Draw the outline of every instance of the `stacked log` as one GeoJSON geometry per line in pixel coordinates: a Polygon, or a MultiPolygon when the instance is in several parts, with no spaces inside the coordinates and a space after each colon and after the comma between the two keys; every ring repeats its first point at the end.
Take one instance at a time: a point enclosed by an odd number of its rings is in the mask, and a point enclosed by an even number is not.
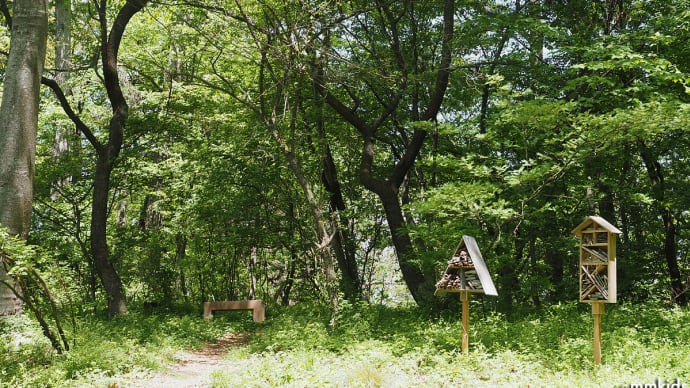
{"type": "Polygon", "coordinates": [[[464,271],[464,276],[465,280],[463,285],[463,275],[450,273],[444,273],[441,279],[436,284],[436,289],[455,290],[478,290],[482,288],[476,273],[473,271],[464,271]]]}
{"type": "Polygon", "coordinates": [[[448,261],[448,265],[458,267],[473,267],[473,263],[471,258],[467,251],[463,250],[458,254],[454,256],[448,261]]]}
{"type": "Polygon", "coordinates": [[[436,283],[436,287],[442,289],[451,289],[458,290],[462,288],[462,281],[460,277],[454,274],[444,273],[441,279],[436,283]]]}

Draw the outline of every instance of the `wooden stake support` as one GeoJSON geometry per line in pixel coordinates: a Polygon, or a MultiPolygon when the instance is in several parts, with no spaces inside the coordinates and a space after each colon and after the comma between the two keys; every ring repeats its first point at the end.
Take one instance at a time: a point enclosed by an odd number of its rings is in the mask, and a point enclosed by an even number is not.
{"type": "Polygon", "coordinates": [[[462,303],[462,350],[463,354],[467,354],[469,347],[469,292],[465,291],[460,292],[460,299],[462,303]]]}
{"type": "Polygon", "coordinates": [[[462,306],[462,353],[467,354],[469,350],[469,298],[471,293],[476,293],[496,296],[497,292],[488,269],[474,237],[464,235],[460,243],[449,261],[446,269],[437,283],[435,295],[441,296],[450,293],[458,293],[462,306]]]}
{"type": "Polygon", "coordinates": [[[593,345],[594,365],[601,366],[601,317],[604,312],[604,303],[617,303],[616,258],[616,236],[622,232],[600,216],[589,216],[572,231],[580,240],[579,259],[579,277],[580,289],[579,296],[580,302],[590,303],[592,307],[593,321],[593,345]]]}
{"type": "Polygon", "coordinates": [[[593,343],[594,365],[601,365],[601,317],[604,312],[604,302],[592,302],[592,311],[594,320],[593,343]]]}

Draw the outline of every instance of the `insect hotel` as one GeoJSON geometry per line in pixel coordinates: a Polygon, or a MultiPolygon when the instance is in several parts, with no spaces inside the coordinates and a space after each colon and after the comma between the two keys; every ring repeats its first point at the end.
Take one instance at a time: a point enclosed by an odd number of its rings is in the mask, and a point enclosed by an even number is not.
{"type": "Polygon", "coordinates": [[[598,216],[589,216],[571,232],[580,239],[579,256],[579,301],[592,304],[592,311],[594,319],[594,361],[596,365],[601,365],[601,316],[604,312],[604,303],[616,303],[617,299],[616,276],[616,235],[623,233],[603,218],[598,216]]]}
{"type": "Polygon", "coordinates": [[[469,344],[469,294],[476,293],[497,296],[497,292],[492,280],[490,273],[484,261],[476,241],[474,237],[465,235],[449,261],[448,265],[441,278],[436,284],[436,288],[435,295],[444,295],[447,293],[459,293],[462,304],[462,326],[463,330],[462,341],[462,349],[463,353],[467,353],[469,344]]]}

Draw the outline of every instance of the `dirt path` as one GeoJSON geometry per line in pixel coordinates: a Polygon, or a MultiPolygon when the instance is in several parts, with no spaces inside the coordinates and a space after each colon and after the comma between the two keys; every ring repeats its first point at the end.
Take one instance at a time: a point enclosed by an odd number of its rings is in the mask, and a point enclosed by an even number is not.
{"type": "Polygon", "coordinates": [[[230,366],[229,361],[222,359],[230,347],[242,346],[247,344],[249,335],[245,333],[236,334],[232,333],[226,335],[213,343],[208,343],[202,349],[192,352],[183,352],[176,355],[178,363],[171,366],[167,371],[159,373],[143,381],[137,383],[134,387],[151,388],[191,388],[210,387],[212,384],[212,374],[217,371],[222,370],[230,366]]]}

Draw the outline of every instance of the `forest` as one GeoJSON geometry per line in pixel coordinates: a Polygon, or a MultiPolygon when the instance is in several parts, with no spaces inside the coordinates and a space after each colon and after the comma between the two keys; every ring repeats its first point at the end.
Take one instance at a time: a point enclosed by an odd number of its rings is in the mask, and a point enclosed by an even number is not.
{"type": "Polygon", "coordinates": [[[689,333],[690,255],[690,0],[465,0],[401,1],[381,0],[0,0],[0,339],[0,386],[130,386],[122,376],[174,363],[174,350],[197,348],[232,331],[254,333],[229,352],[237,364],[262,365],[263,375],[240,381],[231,373],[215,376],[213,386],[479,386],[606,385],[690,381],[689,333]],[[617,300],[604,313],[603,367],[592,366],[590,306],[577,302],[581,276],[578,238],[572,230],[591,215],[617,227],[617,300]],[[456,292],[441,297],[435,289],[464,235],[475,238],[498,294],[472,297],[471,354],[459,354],[459,303],[456,292]],[[209,322],[200,316],[204,301],[264,300],[268,317],[263,325],[251,321],[242,313],[222,313],[209,322]],[[333,380],[295,372],[323,368],[323,362],[361,365],[355,374],[333,380]],[[391,385],[395,372],[382,366],[397,362],[407,379],[391,385]],[[449,360],[463,359],[467,373],[450,369],[449,360]],[[109,359],[92,358],[94,353],[110,354],[109,359]]]}

